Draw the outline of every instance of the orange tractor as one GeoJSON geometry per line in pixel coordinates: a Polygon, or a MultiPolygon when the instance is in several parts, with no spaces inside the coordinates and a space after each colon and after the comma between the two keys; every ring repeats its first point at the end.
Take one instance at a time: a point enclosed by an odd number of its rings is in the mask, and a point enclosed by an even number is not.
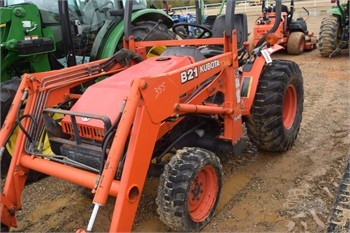
{"type": "MultiPolygon", "coordinates": [[[[294,0],[291,0],[290,9],[285,5],[281,5],[280,9],[276,6],[271,5],[271,6],[266,7],[266,0],[262,0],[262,13],[259,17],[255,22],[254,28],[254,32],[252,33],[254,46],[259,46],[265,42],[267,36],[273,31],[278,38],[278,43],[287,49],[288,54],[297,55],[302,54],[306,50],[312,50],[316,48],[318,42],[316,37],[313,33],[309,33],[308,31],[306,22],[304,18],[298,18],[295,20],[293,20],[293,15],[295,10],[294,5],[294,0]]],[[[304,7],[304,9],[308,14],[308,12],[304,7]]]]}
{"type": "MultiPolygon", "coordinates": [[[[110,232],[126,232],[131,230],[147,175],[155,168],[161,175],[156,202],[161,220],[175,231],[199,231],[213,218],[219,199],[222,186],[222,168],[218,155],[225,153],[239,154],[244,121],[250,138],[261,150],[280,152],[288,150],[294,143],[300,128],[303,108],[303,79],[298,65],[290,61],[271,59],[270,54],[283,47],[266,41],[250,55],[243,47],[247,28],[245,15],[234,14],[235,1],[228,0],[226,14],[218,17],[218,23],[225,22],[221,37],[166,41],[135,41],[130,33],[131,2],[126,0],[124,48],[109,59],[100,60],[60,70],[24,75],[8,115],[0,132],[0,144],[3,149],[14,127],[18,125],[20,130],[4,187],[0,199],[1,223],[3,231],[17,225],[16,212],[22,208],[21,198],[28,172],[33,170],[74,183],[92,190],[94,207],[89,222],[84,231],[92,231],[99,209],[104,206],[109,195],[117,197],[110,227],[110,232]],[[146,59],[146,51],[154,45],[168,47],[160,56],[146,59]],[[73,94],[71,90],[78,85],[91,82],[102,77],[105,79],[88,87],[84,94],[73,94]],[[55,155],[43,154],[42,147],[45,137],[49,140],[55,155]],[[27,101],[23,113],[20,111],[23,101],[27,101]]],[[[197,37],[204,37],[205,33],[213,34],[207,27],[199,26],[204,31],[197,37]]]]}

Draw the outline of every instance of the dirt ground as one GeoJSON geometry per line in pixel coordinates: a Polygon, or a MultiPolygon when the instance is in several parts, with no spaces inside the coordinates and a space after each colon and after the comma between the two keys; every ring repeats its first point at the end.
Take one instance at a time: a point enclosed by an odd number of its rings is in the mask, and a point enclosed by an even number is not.
{"type": "MultiPolygon", "coordinates": [[[[241,156],[233,158],[225,157],[221,158],[224,169],[224,184],[218,209],[214,218],[203,230],[203,232],[318,232],[324,231],[337,188],[344,164],[349,155],[350,141],[350,80],[349,51],[345,50],[336,58],[321,58],[317,49],[299,56],[290,56],[283,52],[272,56],[276,59],[282,58],[292,60],[298,63],[303,73],[305,94],[303,119],[300,132],[295,144],[290,151],[282,154],[274,154],[259,151],[245,139],[245,147],[241,156]]],[[[54,178],[50,177],[27,186],[23,194],[23,210],[18,213],[18,228],[12,228],[14,232],[62,232],[74,231],[78,228],[86,228],[92,209],[91,200],[76,186],[54,178]]],[[[158,219],[155,202],[158,178],[147,179],[140,206],[135,219],[133,230],[147,232],[171,231],[158,219]]],[[[94,229],[97,232],[108,231],[113,209],[114,201],[111,197],[107,205],[100,210],[94,229]]],[[[320,22],[327,13],[325,9],[318,9],[315,16],[310,16],[308,21],[309,31],[314,31],[318,35],[320,22]]],[[[256,17],[248,15],[250,26],[256,17]]]]}

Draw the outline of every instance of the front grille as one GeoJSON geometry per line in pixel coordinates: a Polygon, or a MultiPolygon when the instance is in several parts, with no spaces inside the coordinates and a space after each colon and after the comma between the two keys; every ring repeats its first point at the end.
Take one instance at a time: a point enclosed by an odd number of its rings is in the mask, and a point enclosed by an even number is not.
{"type": "MultiPolygon", "coordinates": [[[[100,128],[94,128],[96,127],[78,125],[78,127],[79,135],[83,138],[93,139],[98,141],[102,141],[105,135],[105,130],[100,128]]],[[[62,122],[62,129],[64,133],[74,135],[74,132],[72,124],[67,122],[62,122]]]]}

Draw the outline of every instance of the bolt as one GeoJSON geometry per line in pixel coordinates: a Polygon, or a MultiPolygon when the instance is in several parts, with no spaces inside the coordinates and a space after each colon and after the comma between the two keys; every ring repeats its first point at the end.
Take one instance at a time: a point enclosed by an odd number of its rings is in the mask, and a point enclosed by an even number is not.
{"type": "Polygon", "coordinates": [[[147,82],[144,82],[143,87],[143,89],[146,89],[148,86],[147,82]]]}

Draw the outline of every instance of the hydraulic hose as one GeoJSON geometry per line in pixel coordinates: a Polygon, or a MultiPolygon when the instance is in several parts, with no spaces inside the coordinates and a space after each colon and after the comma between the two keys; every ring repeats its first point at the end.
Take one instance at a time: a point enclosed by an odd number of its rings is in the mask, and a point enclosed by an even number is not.
{"type": "Polygon", "coordinates": [[[257,47],[261,46],[264,42],[266,38],[266,36],[270,33],[274,33],[277,29],[279,26],[281,19],[281,18],[282,0],[276,0],[276,16],[274,24],[272,28],[260,39],[256,45],[256,47],[257,47]]]}
{"type": "Polygon", "coordinates": [[[110,140],[115,133],[116,132],[116,128],[119,123],[123,113],[126,102],[127,101],[123,101],[123,105],[122,105],[121,109],[117,118],[113,124],[108,130],[105,135],[102,142],[102,153],[103,151],[101,158],[100,163],[99,176],[100,174],[101,176],[104,165],[105,159],[107,155],[107,147],[110,140]]]}

